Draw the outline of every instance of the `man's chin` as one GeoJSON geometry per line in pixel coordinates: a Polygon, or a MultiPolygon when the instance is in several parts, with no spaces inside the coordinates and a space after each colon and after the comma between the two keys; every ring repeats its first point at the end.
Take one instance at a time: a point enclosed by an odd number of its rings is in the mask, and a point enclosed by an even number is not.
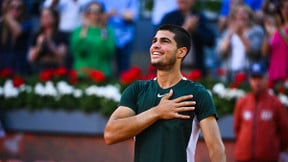
{"type": "Polygon", "coordinates": [[[151,62],[151,65],[157,67],[159,66],[159,63],[155,62],[151,62]]]}

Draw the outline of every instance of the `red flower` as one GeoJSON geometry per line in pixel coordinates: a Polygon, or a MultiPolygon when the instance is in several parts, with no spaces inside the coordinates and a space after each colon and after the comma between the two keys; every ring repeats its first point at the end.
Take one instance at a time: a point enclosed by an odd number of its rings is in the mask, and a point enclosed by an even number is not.
{"type": "Polygon", "coordinates": [[[141,79],[145,80],[150,80],[156,77],[156,74],[148,74],[141,79]]]}
{"type": "Polygon", "coordinates": [[[189,79],[193,81],[197,81],[201,79],[202,78],[202,74],[201,70],[195,69],[196,70],[192,70],[191,73],[186,77],[189,79]]]}
{"type": "Polygon", "coordinates": [[[236,84],[240,84],[244,82],[246,79],[246,74],[242,72],[240,72],[236,74],[235,77],[235,82],[236,84]]]}
{"type": "Polygon", "coordinates": [[[280,86],[278,89],[279,94],[280,93],[285,94],[285,90],[286,91],[284,86],[280,86]]]}
{"type": "Polygon", "coordinates": [[[135,66],[133,66],[130,70],[131,74],[135,74],[133,75],[138,76],[141,74],[141,69],[139,67],[135,66]]]}
{"type": "Polygon", "coordinates": [[[219,69],[218,68],[216,72],[218,76],[223,76],[227,73],[226,72],[224,69],[220,68],[219,69]]]}
{"type": "Polygon", "coordinates": [[[139,78],[143,78],[142,77],[141,69],[138,67],[135,66],[133,67],[129,70],[121,74],[120,78],[120,82],[123,84],[127,85],[130,84],[136,80],[141,79],[139,78]]]}
{"type": "Polygon", "coordinates": [[[156,75],[157,71],[157,68],[154,66],[150,64],[148,68],[148,75],[152,74],[156,75]]]}
{"type": "Polygon", "coordinates": [[[13,70],[8,68],[1,70],[0,73],[0,77],[2,78],[6,78],[10,76],[12,76],[13,72],[13,70]]]}
{"type": "Polygon", "coordinates": [[[91,79],[94,81],[98,83],[101,82],[105,81],[106,77],[105,76],[102,72],[97,70],[93,70],[90,74],[91,79]]]}
{"type": "Polygon", "coordinates": [[[24,84],[24,79],[19,76],[15,76],[12,81],[14,86],[15,87],[19,87],[24,84]]]}
{"type": "Polygon", "coordinates": [[[71,72],[70,70],[68,74],[69,76],[69,82],[74,85],[76,84],[78,80],[77,79],[77,72],[75,70],[71,70],[71,72]]]}
{"type": "Polygon", "coordinates": [[[51,80],[53,75],[53,71],[51,70],[46,70],[42,71],[39,75],[39,78],[40,80],[45,82],[51,80]]]}
{"type": "Polygon", "coordinates": [[[56,69],[55,68],[54,74],[57,76],[65,76],[67,74],[68,70],[64,67],[60,67],[56,69]]]}
{"type": "Polygon", "coordinates": [[[239,84],[235,83],[231,83],[229,86],[230,89],[234,89],[238,88],[239,84]]]}
{"type": "Polygon", "coordinates": [[[185,73],[182,73],[183,77],[188,78],[186,79],[190,79],[190,78],[189,74],[185,73]]]}
{"type": "Polygon", "coordinates": [[[273,89],[274,87],[274,82],[270,80],[268,83],[268,88],[273,89]]]}

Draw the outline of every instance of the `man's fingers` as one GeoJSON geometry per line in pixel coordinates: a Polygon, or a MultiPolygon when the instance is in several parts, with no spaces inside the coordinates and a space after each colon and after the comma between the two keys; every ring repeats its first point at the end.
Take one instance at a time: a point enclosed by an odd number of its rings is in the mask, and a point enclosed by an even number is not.
{"type": "Polygon", "coordinates": [[[176,107],[187,107],[196,105],[196,101],[186,101],[178,103],[177,103],[176,107]]]}
{"type": "Polygon", "coordinates": [[[161,99],[169,99],[173,94],[173,90],[171,88],[167,95],[166,95],[161,99]]]}
{"type": "Polygon", "coordinates": [[[177,103],[187,100],[194,98],[193,97],[193,95],[187,95],[179,97],[173,100],[176,102],[177,103]]]}
{"type": "Polygon", "coordinates": [[[183,119],[189,119],[191,117],[189,115],[185,115],[177,113],[176,116],[176,118],[183,119]]]}
{"type": "Polygon", "coordinates": [[[176,112],[180,112],[191,111],[195,109],[195,107],[191,106],[189,107],[180,107],[175,109],[176,112]]]}
{"type": "Polygon", "coordinates": [[[177,108],[175,113],[176,115],[175,116],[176,118],[185,119],[189,119],[190,117],[190,115],[185,115],[180,113],[180,112],[191,111],[195,109],[195,107],[184,107],[180,108],[177,108]]]}

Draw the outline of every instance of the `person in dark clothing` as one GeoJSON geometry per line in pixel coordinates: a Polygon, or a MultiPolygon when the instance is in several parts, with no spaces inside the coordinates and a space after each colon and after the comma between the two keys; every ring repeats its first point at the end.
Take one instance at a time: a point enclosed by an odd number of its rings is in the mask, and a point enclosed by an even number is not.
{"type": "Polygon", "coordinates": [[[195,2],[195,0],[177,0],[178,8],[178,9],[166,14],[163,18],[160,24],[172,24],[181,26],[189,32],[192,38],[192,47],[191,52],[195,58],[193,60],[193,68],[201,70],[202,71],[204,77],[206,75],[205,60],[204,46],[212,47],[213,46],[215,42],[216,36],[213,31],[209,28],[208,21],[204,14],[198,12],[193,9],[195,2]]]}
{"type": "Polygon", "coordinates": [[[0,61],[1,59],[0,66],[0,71],[4,69],[11,69],[15,73],[23,75],[27,75],[30,74],[30,69],[29,65],[27,61],[27,52],[28,42],[31,32],[32,25],[26,13],[24,2],[23,0],[11,0],[9,1],[3,1],[1,5],[2,11],[1,11],[3,15],[0,18],[0,61]]]}
{"type": "Polygon", "coordinates": [[[58,30],[59,18],[58,12],[52,8],[43,8],[41,11],[39,30],[35,32],[32,37],[32,41],[28,53],[28,58],[33,68],[33,73],[38,73],[44,70],[53,68],[57,68],[65,65],[65,59],[67,52],[68,47],[68,43],[65,38],[64,34],[58,30]]]}

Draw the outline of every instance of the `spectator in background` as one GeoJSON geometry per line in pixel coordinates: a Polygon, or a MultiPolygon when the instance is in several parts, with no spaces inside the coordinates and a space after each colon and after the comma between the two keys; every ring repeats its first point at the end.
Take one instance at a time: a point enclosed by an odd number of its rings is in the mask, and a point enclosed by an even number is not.
{"type": "Polygon", "coordinates": [[[85,6],[90,0],[45,0],[43,4],[43,7],[46,8],[51,7],[57,10],[59,14],[60,19],[59,24],[59,30],[63,33],[67,35],[67,39],[69,39],[71,32],[75,29],[81,25],[82,20],[82,16],[83,12],[82,11],[85,6]]]}
{"type": "Polygon", "coordinates": [[[211,47],[214,45],[215,39],[215,35],[211,28],[209,27],[207,18],[203,14],[198,12],[193,9],[196,0],[177,0],[178,7],[179,8],[165,15],[161,22],[161,24],[169,24],[180,25],[190,33],[192,38],[192,46],[191,51],[190,53],[196,58],[191,58],[191,55],[189,59],[193,59],[194,63],[193,68],[201,71],[204,77],[206,74],[205,60],[204,47],[207,46],[211,47]]]}
{"type": "Polygon", "coordinates": [[[84,12],[86,21],[82,25],[82,26],[74,30],[72,34],[71,41],[71,50],[73,54],[74,58],[74,62],[73,67],[78,73],[80,77],[88,75],[94,70],[98,70],[104,73],[108,77],[112,77],[112,60],[115,50],[114,34],[112,29],[104,24],[103,19],[103,6],[95,1],[92,1],[87,7],[84,12]]]}
{"type": "Polygon", "coordinates": [[[255,13],[255,21],[260,24],[261,24],[261,22],[263,17],[262,6],[263,0],[223,0],[222,3],[219,18],[218,22],[218,26],[221,33],[227,26],[227,22],[229,14],[231,11],[233,7],[233,6],[237,5],[241,3],[243,3],[250,7],[255,13]]]}
{"type": "Polygon", "coordinates": [[[120,76],[124,72],[130,69],[131,65],[132,50],[134,38],[135,38],[135,28],[139,15],[139,10],[140,6],[139,4],[139,0],[99,0],[105,7],[107,20],[108,25],[112,27],[114,31],[115,35],[116,49],[116,54],[117,72],[120,76]]]}
{"type": "Polygon", "coordinates": [[[165,1],[165,5],[163,4],[163,0],[153,0],[152,17],[152,23],[155,30],[157,29],[157,28],[160,24],[163,17],[168,13],[172,11],[177,9],[177,0],[169,0],[165,1]]]}
{"type": "Polygon", "coordinates": [[[221,9],[219,14],[218,23],[218,28],[220,33],[222,33],[225,29],[226,31],[227,25],[227,19],[229,14],[233,8],[235,6],[239,4],[243,3],[243,0],[223,0],[221,4],[221,9]]]}
{"type": "Polygon", "coordinates": [[[0,19],[0,62],[1,60],[0,66],[0,70],[7,68],[13,69],[15,73],[26,75],[30,73],[30,69],[27,60],[27,50],[29,39],[31,33],[30,28],[31,30],[31,23],[28,18],[28,16],[25,11],[25,7],[22,0],[14,0],[6,1],[6,0],[2,2],[2,16],[0,19]]]}
{"type": "Polygon", "coordinates": [[[262,7],[263,15],[263,24],[265,27],[265,24],[269,23],[269,26],[274,28],[275,29],[281,26],[281,20],[279,8],[279,0],[264,0],[262,7]],[[273,26],[270,26],[271,25],[273,26]]]}
{"type": "Polygon", "coordinates": [[[217,51],[222,61],[222,65],[226,72],[227,76],[226,81],[230,82],[234,81],[234,78],[237,73],[245,73],[251,62],[260,60],[262,59],[261,48],[265,35],[263,28],[259,25],[255,24],[254,15],[252,11],[247,5],[243,4],[239,4],[234,6],[229,16],[228,28],[223,33],[218,43],[217,47],[217,51]]]}
{"type": "MultiPolygon", "coordinates": [[[[65,39],[67,39],[67,43],[70,39],[70,37],[73,30],[80,26],[83,20],[83,16],[82,18],[83,13],[83,9],[87,3],[91,1],[92,0],[45,0],[43,4],[43,7],[48,8],[46,7],[51,7],[57,10],[59,14],[60,19],[59,24],[59,29],[64,35],[65,39]]],[[[67,51],[66,61],[66,65],[69,69],[72,66],[73,62],[72,51],[67,51]]]]}
{"type": "Polygon", "coordinates": [[[3,14],[4,9],[6,8],[6,3],[7,5],[8,0],[0,0],[0,6],[1,4],[0,9],[0,13],[1,15],[0,16],[4,15],[3,14]]]}
{"type": "Polygon", "coordinates": [[[58,30],[59,18],[58,12],[52,8],[43,8],[41,12],[40,25],[39,30],[35,34],[32,39],[32,43],[29,50],[29,60],[33,67],[34,72],[39,72],[45,69],[56,68],[65,65],[65,59],[68,46],[64,35],[58,30]]]}
{"type": "Polygon", "coordinates": [[[287,111],[285,108],[276,97],[269,94],[267,87],[267,73],[265,64],[262,62],[256,62],[251,65],[249,82],[252,91],[242,98],[239,99],[236,104],[234,114],[234,130],[236,138],[235,151],[235,160],[240,162],[261,162],[265,161],[274,162],[278,162],[281,149],[288,149],[288,140],[287,136],[288,132],[288,118],[287,111]]]}
{"type": "MultiPolygon", "coordinates": [[[[268,57],[269,63],[269,80],[275,83],[276,83],[283,80],[288,78],[288,1],[286,0],[281,0],[279,1],[279,5],[280,13],[281,23],[279,26],[274,23],[270,23],[272,22],[267,20],[265,22],[265,28],[267,32],[268,37],[264,43],[263,46],[263,54],[268,57]]],[[[272,21],[277,22],[277,20],[271,18],[272,21]]]]}

